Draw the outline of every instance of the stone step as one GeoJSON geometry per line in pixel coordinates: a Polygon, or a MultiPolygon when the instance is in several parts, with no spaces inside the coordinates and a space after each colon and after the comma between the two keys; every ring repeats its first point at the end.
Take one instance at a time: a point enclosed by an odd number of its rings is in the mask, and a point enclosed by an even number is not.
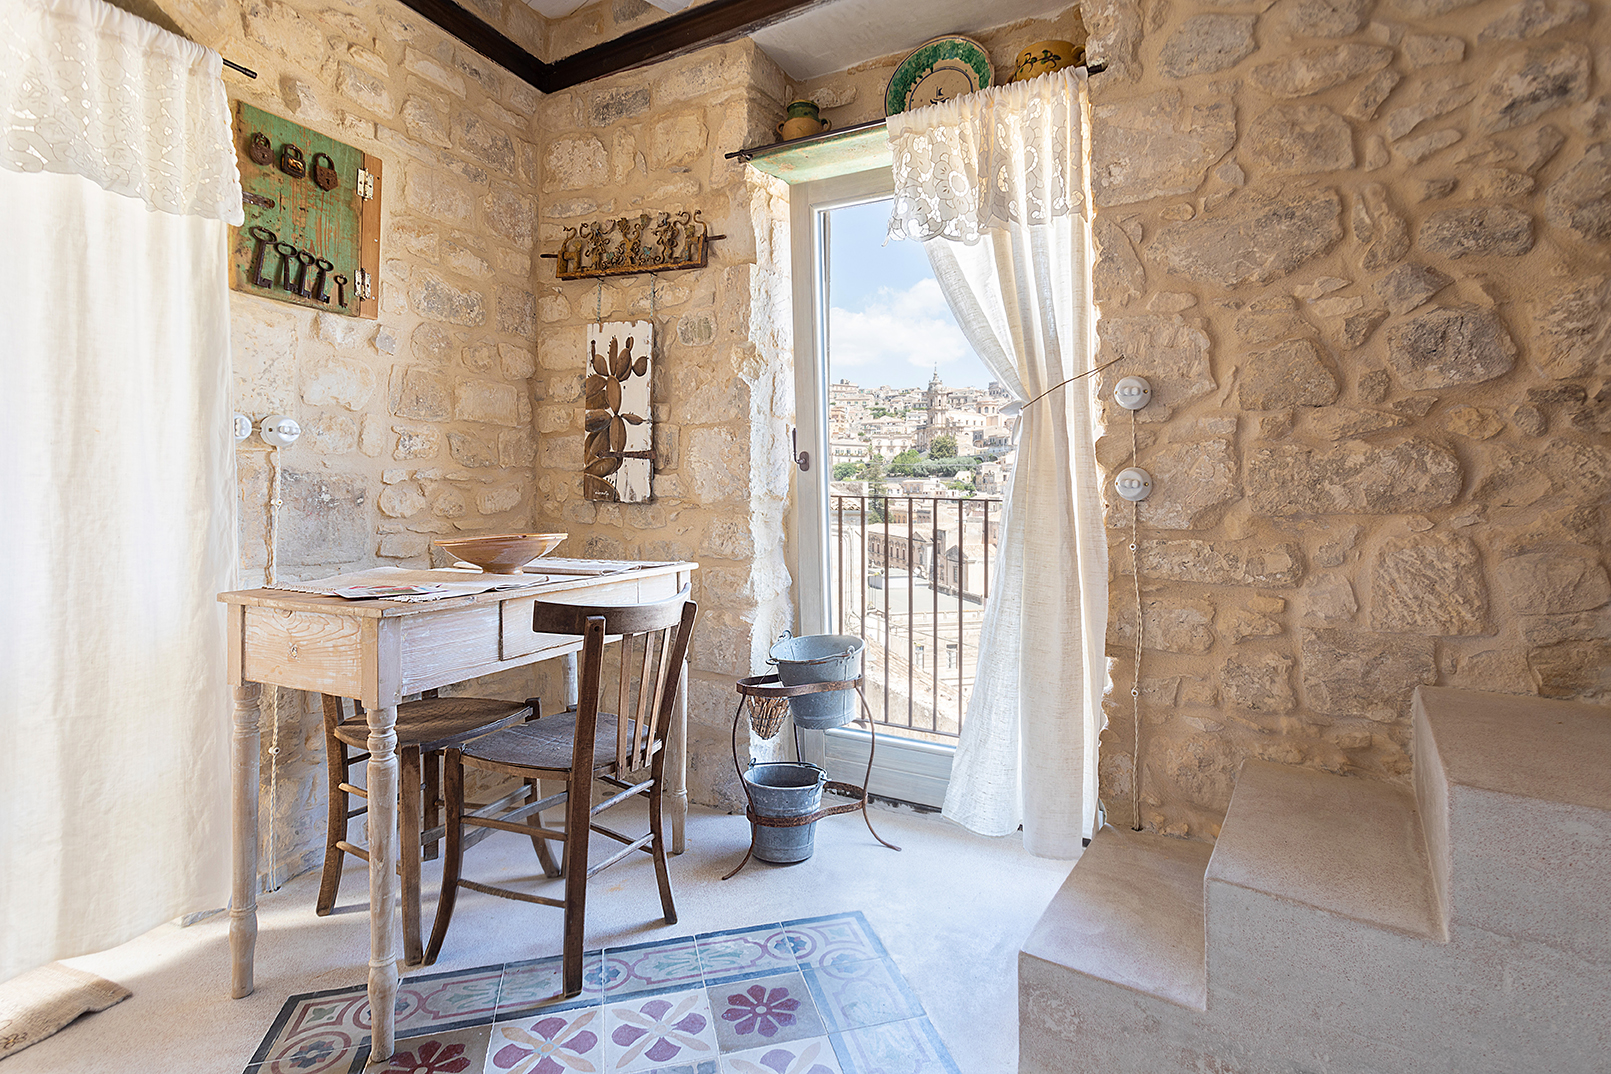
{"type": "Polygon", "coordinates": [[[1611,958],[1611,788],[1611,708],[1591,704],[1445,688],[1420,687],[1413,708],[1416,784],[1438,894],[1450,920],[1494,934],[1539,943],[1602,963],[1611,958]]]}
{"type": "Polygon", "coordinates": [[[1437,897],[1414,796],[1407,790],[1376,781],[1336,776],[1252,759],[1243,765],[1205,878],[1209,913],[1214,914],[1216,888],[1236,888],[1378,927],[1440,941],[1448,937],[1437,897]]]}
{"type": "Polygon", "coordinates": [[[1203,879],[1212,849],[1211,845],[1104,827],[1096,834],[1026,942],[1020,954],[1020,977],[1030,974],[1041,982],[1066,977],[1071,995],[1097,982],[1114,985],[1200,1011],[1206,1007],[1203,904],[1203,879]]]}

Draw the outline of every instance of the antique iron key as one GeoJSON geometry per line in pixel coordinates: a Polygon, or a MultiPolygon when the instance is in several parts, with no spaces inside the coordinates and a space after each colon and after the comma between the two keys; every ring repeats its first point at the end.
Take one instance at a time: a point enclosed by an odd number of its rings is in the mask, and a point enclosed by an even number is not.
{"type": "Polygon", "coordinates": [[[248,229],[248,234],[254,239],[255,248],[248,276],[250,282],[259,287],[270,287],[274,284],[272,278],[266,279],[262,276],[262,268],[266,247],[278,243],[277,234],[259,225],[254,225],[248,229]]]}

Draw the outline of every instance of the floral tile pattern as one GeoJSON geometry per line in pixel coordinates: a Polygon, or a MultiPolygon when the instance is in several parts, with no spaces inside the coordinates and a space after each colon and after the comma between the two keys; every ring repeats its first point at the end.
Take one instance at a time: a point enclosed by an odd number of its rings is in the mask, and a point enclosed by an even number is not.
{"type": "Polygon", "coordinates": [[[957,1069],[913,994],[861,913],[850,913],[727,930],[587,953],[582,994],[563,998],[560,957],[412,977],[401,983],[397,1003],[397,1045],[389,1062],[366,1067],[372,1024],[364,985],[290,997],[271,1026],[245,1074],[710,1074],[957,1074],[957,1069]]]}
{"type": "Polygon", "coordinates": [[[828,1037],[812,1037],[783,1044],[769,1045],[749,1051],[723,1055],[723,1074],[843,1074],[828,1037]]]}
{"type": "Polygon", "coordinates": [[[924,1013],[921,1005],[889,963],[881,958],[856,962],[838,962],[823,968],[806,968],[804,972],[818,1007],[830,1030],[847,1030],[910,1018],[924,1013]]]}
{"type": "Polygon", "coordinates": [[[771,1042],[781,1043],[803,1037],[823,1035],[826,1030],[803,977],[798,971],[789,974],[747,979],[707,986],[719,1042],[724,1052],[743,1050],[771,1042]]]}
{"type": "Polygon", "coordinates": [[[433,1032],[397,1041],[396,1049],[388,1061],[368,1065],[369,1051],[367,1046],[359,1050],[348,1069],[349,1074],[483,1074],[490,1027],[480,1026],[466,1029],[433,1032]]]}
{"type": "Polygon", "coordinates": [[[604,1069],[612,1074],[633,1074],[675,1064],[716,1057],[719,1053],[708,1000],[703,988],[683,992],[661,993],[646,997],[638,994],[615,1002],[608,1002],[604,1008],[606,1033],[604,1069]]]}
{"type": "Polygon", "coordinates": [[[703,934],[696,938],[706,983],[763,973],[776,973],[793,970],[797,964],[786,930],[782,923],[703,934]]]}
{"type": "Polygon", "coordinates": [[[604,1059],[602,1008],[592,1007],[557,1013],[547,1012],[493,1025],[484,1074],[565,1074],[569,1072],[595,1072],[601,1069],[604,1059]]]}

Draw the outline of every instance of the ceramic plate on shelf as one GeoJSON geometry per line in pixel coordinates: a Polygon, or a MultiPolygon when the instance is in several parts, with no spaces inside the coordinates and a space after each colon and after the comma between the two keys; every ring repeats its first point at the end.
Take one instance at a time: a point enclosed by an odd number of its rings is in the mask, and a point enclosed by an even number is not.
{"type": "Polygon", "coordinates": [[[891,115],[959,97],[990,86],[992,82],[992,68],[987,52],[975,41],[964,36],[951,35],[936,38],[921,45],[898,65],[886,90],[886,115],[891,115]]]}

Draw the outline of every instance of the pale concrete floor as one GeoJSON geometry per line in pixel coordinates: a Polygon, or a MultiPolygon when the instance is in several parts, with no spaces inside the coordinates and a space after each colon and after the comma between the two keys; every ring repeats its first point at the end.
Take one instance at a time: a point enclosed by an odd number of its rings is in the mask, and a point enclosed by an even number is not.
{"type": "MultiPolygon", "coordinates": [[[[587,945],[594,948],[852,910],[862,910],[913,989],[965,1074],[1009,1074],[1017,1068],[1017,951],[1072,866],[1026,854],[1018,837],[996,840],[974,836],[935,815],[875,806],[874,822],[885,837],[905,848],[898,854],[875,844],[857,814],[828,818],[818,824],[814,857],[789,867],[752,863],[730,882],[718,878],[738,862],[749,840],[743,818],[695,807],[689,819],[688,852],[671,863],[680,922],[664,926],[648,856],[624,862],[596,878],[590,895],[587,945]]],[[[116,949],[71,960],[70,964],[124,984],[134,996],[6,1060],[4,1074],[163,1072],[239,1074],[288,996],[363,983],[367,960],[367,888],[363,863],[350,860],[336,912],[322,920],[312,912],[319,874],[307,873],[260,900],[255,994],[241,1001],[228,1000],[227,916],[221,914],[185,929],[166,924],[116,949]]],[[[464,891],[439,962],[428,973],[558,954],[562,912],[464,891]]],[[[538,875],[529,840],[499,832],[466,855],[466,876],[487,879],[538,875]]],[[[426,863],[427,931],[439,871],[426,863]]]]}

